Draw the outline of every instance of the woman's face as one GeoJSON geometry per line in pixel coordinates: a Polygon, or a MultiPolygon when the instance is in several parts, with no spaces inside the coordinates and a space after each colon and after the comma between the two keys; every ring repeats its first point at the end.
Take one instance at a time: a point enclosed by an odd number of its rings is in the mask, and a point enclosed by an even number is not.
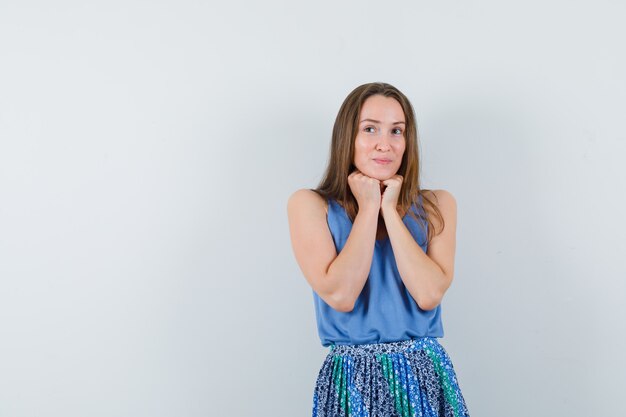
{"type": "Polygon", "coordinates": [[[358,133],[355,139],[354,165],[365,175],[381,180],[389,179],[396,174],[401,164],[405,146],[405,136],[406,122],[403,110],[400,104],[396,99],[379,95],[375,95],[370,97],[363,103],[359,119],[358,133]]]}

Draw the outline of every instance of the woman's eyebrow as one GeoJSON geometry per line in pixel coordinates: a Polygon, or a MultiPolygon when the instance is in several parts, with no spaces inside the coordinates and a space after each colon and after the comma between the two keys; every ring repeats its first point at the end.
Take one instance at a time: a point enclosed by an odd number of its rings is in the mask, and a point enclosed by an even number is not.
{"type": "MultiPolygon", "coordinates": [[[[381,122],[377,120],[371,119],[367,118],[369,119],[364,119],[360,121],[360,123],[367,122],[367,121],[377,123],[381,123],[381,122]]],[[[393,125],[400,124],[407,124],[403,121],[399,121],[392,123],[393,125]]]]}

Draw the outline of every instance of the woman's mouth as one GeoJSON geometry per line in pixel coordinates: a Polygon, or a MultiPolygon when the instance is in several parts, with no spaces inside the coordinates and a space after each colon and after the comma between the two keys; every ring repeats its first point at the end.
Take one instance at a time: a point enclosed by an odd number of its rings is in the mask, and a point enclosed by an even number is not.
{"type": "Polygon", "coordinates": [[[390,163],[392,161],[388,159],[372,159],[378,164],[385,165],[390,163]]]}

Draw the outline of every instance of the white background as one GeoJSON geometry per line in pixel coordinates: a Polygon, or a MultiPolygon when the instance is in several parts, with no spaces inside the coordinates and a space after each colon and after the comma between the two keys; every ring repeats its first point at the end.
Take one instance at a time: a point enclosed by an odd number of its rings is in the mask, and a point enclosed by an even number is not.
{"type": "Polygon", "coordinates": [[[326,353],[317,336],[311,291],[292,255],[285,202],[295,189],[316,187],[326,163],[332,126],[342,100],[357,84],[385,81],[401,89],[415,105],[419,129],[424,188],[447,188],[459,204],[455,278],[441,305],[445,335],[440,341],[452,358],[471,416],[618,416],[625,384],[626,316],[624,189],[626,69],[623,1],[476,1],[412,2],[270,1],[258,2],[130,1],[3,1],[0,5],[0,416],[40,416],[310,416],[315,378],[326,353]]]}

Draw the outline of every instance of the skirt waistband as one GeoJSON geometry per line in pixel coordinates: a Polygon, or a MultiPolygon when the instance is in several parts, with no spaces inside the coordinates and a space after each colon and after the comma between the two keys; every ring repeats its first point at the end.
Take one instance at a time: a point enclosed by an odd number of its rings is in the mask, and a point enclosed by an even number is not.
{"type": "Polygon", "coordinates": [[[352,355],[360,355],[385,354],[423,349],[428,346],[433,347],[441,347],[436,337],[427,336],[393,342],[372,343],[364,344],[331,344],[329,354],[337,355],[343,355],[347,354],[352,355]]]}

